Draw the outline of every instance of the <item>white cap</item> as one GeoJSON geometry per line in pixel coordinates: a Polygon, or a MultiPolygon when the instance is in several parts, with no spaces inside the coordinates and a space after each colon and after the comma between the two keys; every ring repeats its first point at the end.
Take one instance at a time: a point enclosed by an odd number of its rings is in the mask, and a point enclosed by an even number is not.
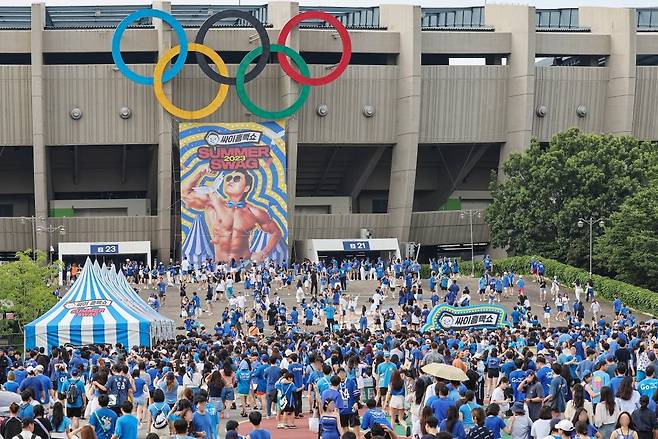
{"type": "Polygon", "coordinates": [[[43,372],[44,370],[44,369],[43,365],[37,365],[35,368],[36,372],[37,371],[43,372]]]}
{"type": "Polygon", "coordinates": [[[31,373],[35,372],[34,371],[34,368],[32,366],[28,366],[26,370],[28,374],[31,373]]]}
{"type": "Polygon", "coordinates": [[[572,422],[568,420],[564,419],[563,418],[555,427],[559,430],[570,432],[574,430],[574,427],[572,422]]]}
{"type": "Polygon", "coordinates": [[[285,352],[285,356],[290,356],[293,352],[289,349],[288,348],[285,352]]]}

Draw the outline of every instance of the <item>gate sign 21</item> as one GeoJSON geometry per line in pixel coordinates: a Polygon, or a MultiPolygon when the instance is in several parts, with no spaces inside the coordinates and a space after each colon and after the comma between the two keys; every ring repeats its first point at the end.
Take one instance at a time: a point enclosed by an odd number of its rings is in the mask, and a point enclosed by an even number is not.
{"type": "Polygon", "coordinates": [[[271,44],[264,24],[247,11],[235,10],[225,10],[212,15],[202,24],[193,43],[188,42],[182,25],[170,14],[164,11],[155,9],[139,9],[123,19],[115,31],[112,41],[112,55],[117,68],[129,79],[139,84],[153,86],[156,98],[163,108],[172,115],[184,119],[193,120],[203,118],[213,113],[220,108],[226,98],[229,85],[235,85],[239,99],[247,110],[261,118],[274,120],[288,118],[297,112],[303,105],[308,97],[311,86],[325,85],[337,79],[346,69],[350,62],[352,50],[349,34],[343,24],[334,16],[322,11],[307,11],[299,14],[289,20],[282,28],[277,39],[277,44],[271,44]],[[155,66],[153,78],[141,75],[130,70],[122,58],[120,47],[122,35],[131,23],[146,17],[158,18],[169,24],[177,35],[179,45],[168,50],[155,66]],[[342,41],[343,49],[340,61],[330,73],[321,77],[310,77],[310,71],[306,62],[298,52],[285,45],[287,37],[295,26],[307,19],[321,20],[325,21],[335,28],[342,41]],[[229,77],[227,66],[217,52],[203,43],[209,29],[216,23],[227,18],[237,18],[250,23],[255,29],[261,39],[261,46],[253,49],[247,53],[238,66],[236,77],[229,77]],[[165,94],[163,88],[164,83],[174,78],[184,67],[188,52],[196,52],[196,63],[208,77],[220,84],[217,95],[207,106],[196,110],[185,110],[175,106],[165,94]],[[263,71],[272,52],[276,52],[281,69],[291,78],[301,85],[299,96],[288,108],[276,111],[271,111],[258,107],[247,94],[245,84],[254,79],[263,71]],[[208,57],[216,67],[216,71],[211,68],[204,56],[208,57]],[[177,59],[169,69],[165,70],[168,63],[178,55],[177,59]],[[248,73],[249,64],[258,57],[258,61],[248,73]],[[291,65],[288,57],[296,64],[298,71],[291,65]]]}

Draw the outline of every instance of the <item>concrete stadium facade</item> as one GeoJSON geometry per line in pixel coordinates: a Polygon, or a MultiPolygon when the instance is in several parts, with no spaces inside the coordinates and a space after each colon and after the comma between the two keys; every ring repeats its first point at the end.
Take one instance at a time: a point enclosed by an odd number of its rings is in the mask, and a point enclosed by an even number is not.
{"type": "MultiPolygon", "coordinates": [[[[358,238],[361,229],[369,228],[377,238],[393,237],[402,242],[420,242],[423,246],[460,245],[470,243],[470,224],[459,209],[482,209],[490,198],[487,183],[510,153],[523,151],[533,137],[546,143],[555,132],[575,126],[585,131],[632,135],[658,141],[658,10],[584,7],[579,9],[543,10],[517,5],[490,5],[470,8],[424,9],[417,6],[384,5],[374,8],[324,8],[346,23],[354,51],[351,65],[339,79],[326,87],[313,87],[305,107],[288,122],[288,174],[290,235],[294,241],[316,238],[358,238]]],[[[36,3],[26,8],[0,7],[0,239],[0,252],[12,252],[35,245],[43,250],[58,241],[151,241],[157,255],[164,259],[179,252],[177,122],[159,106],[150,88],[130,82],[113,65],[110,49],[114,26],[134,9],[123,7],[51,7],[36,3]],[[66,236],[32,232],[38,226],[65,226],[66,236]]],[[[151,76],[157,57],[177,43],[175,34],[157,19],[126,31],[122,43],[123,56],[136,72],[151,76]]],[[[293,33],[289,45],[302,53],[315,75],[323,75],[340,58],[341,42],[331,28],[311,24],[293,33]]],[[[164,88],[183,109],[205,106],[218,87],[192,62],[164,88]]],[[[232,73],[244,54],[259,44],[252,28],[225,25],[209,31],[205,42],[223,55],[232,73]]],[[[297,86],[271,63],[257,80],[247,86],[256,103],[272,108],[285,106],[297,86]]],[[[156,1],[152,7],[170,11],[187,26],[188,41],[193,40],[198,25],[223,6],[178,6],[156,1]]],[[[277,1],[249,10],[269,24],[270,39],[300,8],[296,2],[277,1]]],[[[226,103],[205,121],[254,121],[231,91],[226,103]]],[[[482,216],[474,215],[474,241],[485,244],[490,240],[482,216]]]]}

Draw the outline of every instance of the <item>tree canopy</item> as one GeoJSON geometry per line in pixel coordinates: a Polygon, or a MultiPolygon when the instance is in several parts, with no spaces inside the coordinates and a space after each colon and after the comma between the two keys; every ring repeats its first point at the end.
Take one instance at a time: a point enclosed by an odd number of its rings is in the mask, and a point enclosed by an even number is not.
{"type": "Polygon", "coordinates": [[[658,280],[658,182],[652,182],[646,187],[641,189],[623,202],[618,211],[611,215],[609,223],[604,234],[596,241],[596,259],[603,268],[620,280],[655,290],[658,280]]]}
{"type": "MultiPolygon", "coordinates": [[[[554,136],[547,146],[533,141],[527,151],[522,154],[514,154],[502,165],[506,178],[502,181],[493,180],[491,186],[493,200],[486,212],[486,217],[491,229],[491,238],[494,245],[505,249],[511,254],[535,254],[586,267],[589,250],[589,227],[578,228],[577,224],[580,218],[611,218],[629,196],[635,195],[650,179],[655,170],[656,156],[654,145],[629,136],[619,137],[610,135],[586,134],[576,129],[570,129],[554,136]]],[[[594,235],[598,236],[605,231],[594,225],[594,235]]]]}
{"type": "Polygon", "coordinates": [[[15,317],[22,325],[30,322],[51,308],[57,301],[53,294],[50,286],[58,274],[58,268],[56,264],[48,265],[46,253],[37,250],[35,262],[28,253],[21,252],[17,253],[17,260],[0,265],[0,296],[3,300],[2,307],[6,311],[11,311],[15,313],[15,317]]]}

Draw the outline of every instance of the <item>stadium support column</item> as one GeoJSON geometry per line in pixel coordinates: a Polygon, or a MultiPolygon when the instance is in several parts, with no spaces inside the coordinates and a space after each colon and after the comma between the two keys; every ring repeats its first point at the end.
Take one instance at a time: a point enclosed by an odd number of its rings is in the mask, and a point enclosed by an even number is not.
{"type": "MultiPolygon", "coordinates": [[[[297,114],[287,120],[286,131],[287,167],[288,222],[288,248],[291,256],[294,242],[296,191],[297,162],[299,129],[297,114]]],[[[273,1],[268,3],[268,19],[275,29],[281,29],[290,19],[299,13],[299,2],[279,1],[273,1]]],[[[279,74],[280,104],[282,108],[289,107],[297,98],[299,91],[298,84],[281,70],[279,74]]],[[[299,32],[297,28],[290,33],[286,45],[300,52],[299,32]]]]}
{"type": "Polygon", "coordinates": [[[535,8],[524,5],[517,5],[487,4],[485,8],[485,16],[486,24],[494,27],[496,32],[509,33],[511,38],[511,51],[507,60],[508,71],[507,78],[506,123],[506,141],[500,150],[498,179],[503,178],[502,167],[505,160],[513,153],[520,153],[528,148],[532,134],[535,79],[535,8]]]}
{"type": "Polygon", "coordinates": [[[388,199],[388,224],[391,235],[403,243],[409,240],[416,174],[420,122],[421,56],[421,11],[419,6],[405,5],[381,5],[380,10],[380,20],[389,32],[398,32],[400,40],[400,49],[398,59],[398,66],[396,143],[393,148],[388,199]]]}
{"type": "MultiPolygon", "coordinates": [[[[35,218],[46,218],[48,214],[48,180],[47,154],[45,142],[45,119],[43,51],[43,35],[45,19],[45,3],[33,3],[31,7],[31,88],[32,122],[33,158],[35,218]]],[[[48,233],[37,233],[36,242],[37,249],[48,251],[48,233]]],[[[35,225],[46,225],[42,220],[35,225]]]]}
{"type": "Polygon", "coordinates": [[[618,135],[632,135],[635,93],[636,73],[636,10],[628,8],[614,8],[580,7],[579,12],[579,25],[590,27],[592,33],[610,35],[610,55],[606,61],[609,74],[605,111],[604,126],[604,131],[618,135]]]}
{"type": "MultiPolygon", "coordinates": [[[[157,182],[158,186],[157,197],[157,209],[158,259],[167,262],[170,257],[171,246],[172,182],[173,177],[172,168],[172,119],[159,104],[156,108],[158,119],[158,159],[157,182]]],[[[158,47],[159,59],[171,46],[171,29],[160,20],[154,20],[158,35],[158,47]]],[[[171,3],[167,1],[154,2],[153,7],[167,12],[171,11],[171,3]]],[[[165,95],[171,96],[171,81],[164,84],[165,95]]]]}

